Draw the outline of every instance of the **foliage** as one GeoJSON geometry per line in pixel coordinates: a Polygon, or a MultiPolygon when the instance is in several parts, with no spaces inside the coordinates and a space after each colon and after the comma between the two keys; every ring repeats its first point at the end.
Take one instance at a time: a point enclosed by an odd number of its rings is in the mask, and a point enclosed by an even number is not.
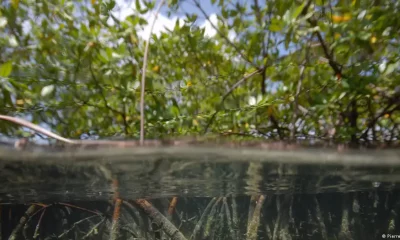
{"type": "MultiPolygon", "coordinates": [[[[199,10],[199,14],[188,14],[182,23],[177,22],[174,28],[151,37],[145,98],[146,120],[146,138],[193,134],[199,134],[204,132],[254,134],[283,139],[299,137],[332,137],[342,140],[396,140],[399,133],[400,115],[399,39],[400,27],[399,1],[290,1],[286,0],[237,2],[218,0],[210,0],[218,8],[217,21],[210,21],[216,32],[216,36],[206,36],[204,28],[197,27],[203,20],[212,19],[202,7],[203,1],[191,0],[192,4],[199,10]],[[259,72],[236,86],[237,82],[254,71],[259,72]]],[[[145,40],[139,34],[140,29],[150,24],[144,16],[155,7],[155,3],[134,1],[135,13],[122,20],[117,18],[118,4],[113,0],[71,1],[57,0],[9,0],[0,4],[0,89],[0,110],[2,114],[18,115],[46,125],[63,136],[77,138],[83,134],[94,133],[102,137],[117,135],[135,137],[139,136],[139,121],[140,77],[145,40]]],[[[168,8],[172,13],[184,11],[181,1],[168,2],[168,8]]],[[[15,134],[16,128],[2,122],[0,131],[5,134],[15,134]]]]}

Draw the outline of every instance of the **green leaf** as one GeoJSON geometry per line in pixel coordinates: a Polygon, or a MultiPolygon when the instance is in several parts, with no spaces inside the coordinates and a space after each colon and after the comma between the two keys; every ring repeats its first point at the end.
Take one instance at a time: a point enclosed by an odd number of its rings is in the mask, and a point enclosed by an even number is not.
{"type": "Polygon", "coordinates": [[[295,20],[303,10],[305,6],[307,1],[304,1],[303,4],[302,4],[294,9],[294,10],[291,15],[291,20],[295,20]]]}
{"type": "Polygon", "coordinates": [[[14,9],[18,9],[19,5],[19,0],[11,0],[11,5],[12,5],[14,9]]]}
{"type": "Polygon", "coordinates": [[[273,32],[278,32],[282,30],[284,26],[284,22],[283,21],[279,19],[273,18],[271,21],[271,23],[269,27],[269,30],[273,32]]]}
{"type": "Polygon", "coordinates": [[[115,7],[116,3],[114,0],[111,0],[110,2],[106,4],[107,10],[110,11],[115,7]]]}
{"type": "Polygon", "coordinates": [[[0,28],[2,28],[6,26],[8,21],[7,22],[7,18],[3,17],[0,17],[0,28]]]}
{"type": "Polygon", "coordinates": [[[1,65],[0,66],[0,77],[7,77],[11,74],[12,70],[12,62],[10,61],[5,63],[1,65]]]}
{"type": "Polygon", "coordinates": [[[176,106],[172,106],[170,110],[171,110],[171,114],[172,113],[174,117],[178,117],[180,114],[179,108],[176,106]]]}
{"type": "Polygon", "coordinates": [[[138,11],[141,11],[141,5],[139,0],[136,0],[135,2],[135,6],[138,11]]]}
{"type": "Polygon", "coordinates": [[[343,78],[341,81],[341,85],[345,88],[347,89],[350,88],[349,84],[347,80],[343,78]]]}
{"type": "Polygon", "coordinates": [[[400,62],[395,62],[397,63],[392,63],[387,65],[385,72],[384,70],[384,75],[388,75],[392,73],[395,69],[399,67],[400,63],[400,62]]]}
{"type": "Polygon", "coordinates": [[[15,95],[16,91],[16,90],[12,84],[8,81],[2,81],[2,86],[3,90],[7,92],[8,93],[14,93],[15,95]]]}
{"type": "Polygon", "coordinates": [[[19,45],[17,40],[15,36],[13,35],[11,35],[8,40],[9,40],[9,45],[12,47],[17,47],[19,45]]]}
{"type": "Polygon", "coordinates": [[[291,37],[293,30],[293,29],[294,28],[290,27],[288,32],[285,37],[285,48],[288,49],[289,47],[289,45],[291,41],[291,37]]]}
{"type": "Polygon", "coordinates": [[[41,91],[41,96],[43,97],[47,96],[53,92],[55,88],[55,86],[53,85],[50,85],[43,87],[41,91]]]}
{"type": "Polygon", "coordinates": [[[100,52],[101,53],[97,55],[101,62],[102,61],[104,63],[108,63],[109,61],[109,57],[107,51],[106,51],[103,49],[101,49],[100,52]]]}

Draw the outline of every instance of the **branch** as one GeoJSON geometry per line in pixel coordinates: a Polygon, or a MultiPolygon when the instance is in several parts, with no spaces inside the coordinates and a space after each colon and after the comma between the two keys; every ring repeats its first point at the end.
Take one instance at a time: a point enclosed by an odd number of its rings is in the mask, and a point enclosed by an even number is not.
{"type": "MultiPolygon", "coordinates": [[[[107,146],[120,147],[135,147],[139,144],[135,141],[114,141],[92,140],[74,140],[62,137],[38,125],[32,123],[23,119],[18,118],[4,115],[0,115],[0,120],[8,121],[16,124],[33,130],[46,136],[57,140],[61,142],[73,145],[107,146]]],[[[146,145],[152,146],[156,146],[161,144],[161,142],[156,140],[154,141],[149,140],[146,145]]],[[[18,142],[15,144],[19,144],[18,142]]]]}
{"type": "MultiPolygon", "coordinates": [[[[317,37],[323,49],[325,55],[329,62],[329,64],[334,71],[335,75],[340,74],[342,77],[342,72],[340,64],[335,61],[333,55],[329,53],[328,47],[326,45],[324,41],[320,32],[318,31],[316,31],[317,37]]],[[[312,25],[314,27],[317,25],[315,20],[310,20],[309,18],[309,21],[312,25]]]]}
{"type": "Polygon", "coordinates": [[[386,114],[392,114],[394,111],[399,110],[400,110],[400,102],[396,103],[395,104],[396,99],[400,96],[393,96],[390,100],[388,105],[386,106],[382,112],[377,115],[368,123],[367,128],[362,134],[359,139],[364,138],[364,140],[367,136],[369,130],[374,127],[374,126],[378,121],[378,120],[386,114]],[[394,106],[396,107],[393,107],[394,106]],[[392,108],[394,109],[391,109],[392,108]]]}
{"type": "Polygon", "coordinates": [[[89,65],[90,72],[92,77],[95,82],[96,86],[99,88],[100,94],[102,98],[106,109],[119,114],[122,116],[124,124],[124,130],[125,134],[129,134],[128,128],[129,130],[129,125],[128,125],[126,120],[125,103],[123,112],[121,112],[117,110],[112,108],[109,104],[104,94],[103,89],[100,85],[100,84],[95,75],[92,68],[92,64],[89,65]]]}
{"type": "MultiPolygon", "coordinates": [[[[339,75],[342,76],[342,72],[341,65],[334,60],[334,58],[333,54],[330,53],[326,44],[323,39],[321,34],[319,31],[315,31],[315,32],[317,35],[318,40],[322,47],[324,52],[325,57],[328,59],[329,63],[329,64],[334,71],[335,75],[339,75]]],[[[312,0],[308,0],[308,1],[301,14],[302,16],[306,15],[310,6],[311,6],[312,0]]],[[[317,20],[311,18],[307,20],[313,28],[317,26],[317,20]]]]}
{"type": "Polygon", "coordinates": [[[149,37],[146,43],[145,48],[144,55],[142,72],[141,87],[140,109],[140,145],[144,145],[144,120],[145,122],[144,115],[144,101],[145,85],[145,81],[147,64],[148,54],[149,44],[153,30],[156,21],[158,16],[158,14],[165,0],[161,0],[159,4],[155,13],[155,17],[150,29],[149,36],[149,37]]]}
{"type": "Polygon", "coordinates": [[[263,69],[259,69],[245,76],[233,85],[224,95],[216,111],[212,116],[209,121],[204,131],[205,134],[213,121],[216,115],[221,109],[225,100],[233,91],[245,81],[251,77],[263,71],[263,69]]]}

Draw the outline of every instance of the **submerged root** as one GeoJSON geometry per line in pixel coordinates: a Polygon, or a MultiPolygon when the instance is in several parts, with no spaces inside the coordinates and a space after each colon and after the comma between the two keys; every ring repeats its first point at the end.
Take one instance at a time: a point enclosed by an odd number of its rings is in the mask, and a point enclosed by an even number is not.
{"type": "Polygon", "coordinates": [[[265,200],[265,196],[264,195],[260,195],[258,198],[257,202],[256,200],[256,205],[254,209],[252,218],[248,225],[247,232],[247,240],[256,240],[258,235],[257,232],[260,222],[260,217],[261,209],[265,200]]]}

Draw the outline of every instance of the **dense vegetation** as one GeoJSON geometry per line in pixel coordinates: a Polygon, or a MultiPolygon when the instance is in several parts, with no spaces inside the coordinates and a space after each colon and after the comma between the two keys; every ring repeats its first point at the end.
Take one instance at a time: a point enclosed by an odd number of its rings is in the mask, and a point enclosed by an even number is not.
{"type": "MultiPolygon", "coordinates": [[[[395,0],[380,1],[352,0],[325,1],[321,0],[298,1],[286,0],[260,1],[236,1],[210,0],[218,9],[211,25],[217,33],[212,36],[206,35],[204,28],[199,27],[204,21],[213,19],[203,8],[204,1],[189,0],[199,14],[186,13],[184,21],[179,22],[169,31],[151,35],[146,81],[145,106],[145,120],[146,138],[205,133],[255,134],[277,139],[292,139],[298,137],[331,137],[341,141],[396,140],[399,133],[400,115],[399,39],[400,29],[400,2],[395,0]]],[[[147,17],[154,13],[157,4],[150,1],[78,0],[5,0],[0,5],[0,113],[19,116],[50,127],[54,131],[66,137],[78,138],[89,133],[105,137],[120,135],[135,138],[139,136],[140,114],[140,87],[145,41],[139,33],[142,28],[152,23],[147,17]],[[118,9],[131,6],[135,13],[123,19],[117,17],[118,9]]],[[[164,7],[164,13],[185,13],[181,0],[169,0],[164,7]]],[[[1,121],[0,133],[10,135],[24,134],[15,126],[1,121]]]]}

